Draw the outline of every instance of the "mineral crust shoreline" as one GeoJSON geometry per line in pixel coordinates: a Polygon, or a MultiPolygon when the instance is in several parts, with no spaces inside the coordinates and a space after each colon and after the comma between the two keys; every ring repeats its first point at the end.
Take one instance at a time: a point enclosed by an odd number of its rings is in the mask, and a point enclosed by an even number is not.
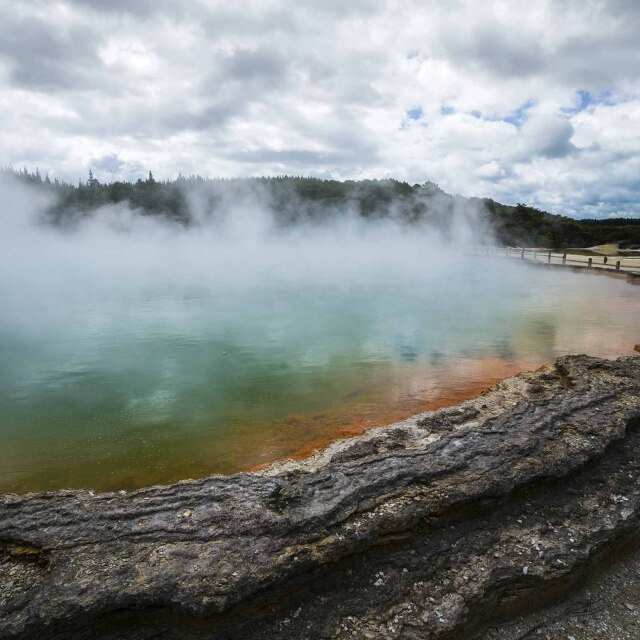
{"type": "Polygon", "coordinates": [[[0,638],[198,639],[293,638],[474,638],[500,622],[562,598],[621,549],[635,548],[640,540],[640,357],[626,357],[611,361],[584,356],[568,356],[538,370],[506,379],[475,399],[337,442],[308,459],[275,464],[259,472],[214,477],[122,493],[97,494],[79,490],[0,497],[0,638]]]}

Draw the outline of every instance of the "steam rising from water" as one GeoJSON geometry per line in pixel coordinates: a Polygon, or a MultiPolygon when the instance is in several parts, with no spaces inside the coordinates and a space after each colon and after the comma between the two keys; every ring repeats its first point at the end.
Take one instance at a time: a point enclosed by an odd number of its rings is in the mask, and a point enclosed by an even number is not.
{"type": "Polygon", "coordinates": [[[195,190],[189,196],[196,223],[187,228],[120,207],[107,207],[63,230],[41,222],[48,203],[41,193],[13,183],[1,185],[4,205],[0,217],[0,492],[87,486],[103,489],[126,488],[248,468],[327,438],[348,421],[383,420],[384,411],[401,403],[410,414],[425,400],[452,395],[452,385],[479,384],[488,376],[543,362],[570,350],[605,355],[620,353],[635,334],[640,301],[627,284],[560,271],[529,268],[514,261],[465,261],[463,248],[487,239],[470,209],[453,209],[449,225],[407,225],[391,212],[390,219],[366,221],[341,210],[320,224],[311,211],[300,225],[285,225],[268,213],[272,205],[260,190],[227,189],[224,204],[212,213],[208,194],[195,190]],[[598,304],[605,289],[613,306],[598,304]]]}
{"type": "Polygon", "coordinates": [[[0,288],[6,308],[64,304],[69,298],[118,297],[154,293],[177,294],[209,289],[234,291],[277,284],[310,285],[320,283],[337,287],[376,282],[378,278],[419,276],[427,281],[449,270],[460,257],[458,250],[487,238],[475,222],[475,213],[470,207],[454,209],[445,231],[427,223],[412,226],[398,222],[391,210],[389,219],[371,221],[343,212],[322,223],[308,221],[283,228],[268,212],[267,195],[256,188],[229,187],[217,214],[207,210],[205,194],[196,190],[188,195],[195,224],[185,228],[160,217],[142,215],[122,205],[103,207],[71,228],[57,229],[42,222],[47,197],[6,177],[1,185],[3,205],[0,214],[0,288]]]}

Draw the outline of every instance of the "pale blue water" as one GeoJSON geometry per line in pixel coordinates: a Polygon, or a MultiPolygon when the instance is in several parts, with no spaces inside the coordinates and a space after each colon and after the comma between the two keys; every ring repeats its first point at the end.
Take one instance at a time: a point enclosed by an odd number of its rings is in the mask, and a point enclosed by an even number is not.
{"type": "Polygon", "coordinates": [[[544,363],[563,353],[584,352],[610,356],[629,352],[640,339],[640,288],[618,279],[488,260],[473,264],[408,275],[381,271],[337,284],[327,280],[268,280],[246,284],[148,288],[124,292],[87,291],[54,303],[49,296],[25,301],[14,297],[0,316],[0,492],[90,486],[99,489],[129,488],[218,472],[232,472],[283,456],[328,434],[361,415],[379,412],[382,420],[403,397],[425,402],[468,382],[478,382],[502,361],[507,369],[544,363]]]}

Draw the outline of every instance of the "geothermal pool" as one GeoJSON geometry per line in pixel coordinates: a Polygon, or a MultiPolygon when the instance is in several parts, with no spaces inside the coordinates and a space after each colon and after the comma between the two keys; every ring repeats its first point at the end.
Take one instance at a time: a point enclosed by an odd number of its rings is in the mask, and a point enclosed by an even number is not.
{"type": "Polygon", "coordinates": [[[172,285],[112,291],[103,285],[55,303],[44,293],[27,302],[15,295],[0,317],[0,493],[79,487],[114,490],[250,469],[285,456],[303,455],[334,438],[469,397],[500,378],[545,363],[562,354],[583,352],[609,357],[632,353],[633,345],[640,342],[640,288],[623,279],[489,259],[469,263],[425,266],[402,274],[382,268],[363,277],[279,279],[268,274],[249,282],[212,277],[210,282],[178,287],[172,285]]]}

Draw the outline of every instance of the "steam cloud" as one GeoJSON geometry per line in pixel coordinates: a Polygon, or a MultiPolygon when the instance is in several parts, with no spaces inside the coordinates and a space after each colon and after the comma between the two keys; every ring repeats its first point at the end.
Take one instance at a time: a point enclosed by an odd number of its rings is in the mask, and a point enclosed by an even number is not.
{"type": "Polygon", "coordinates": [[[4,203],[0,211],[0,290],[6,311],[20,314],[73,300],[187,292],[208,289],[235,291],[278,284],[307,286],[313,283],[337,287],[346,287],[393,278],[434,279],[461,260],[461,248],[487,240],[487,234],[477,221],[477,212],[469,205],[452,208],[446,226],[401,223],[392,210],[384,219],[364,220],[346,208],[320,220],[311,212],[299,212],[304,205],[291,196],[289,205],[303,222],[284,226],[271,213],[266,191],[234,182],[212,194],[211,188],[193,189],[187,196],[194,223],[186,228],[158,216],[143,215],[123,205],[104,206],[69,228],[58,228],[44,222],[44,212],[51,203],[50,197],[6,175],[0,184],[4,203]],[[214,209],[210,204],[213,196],[218,204],[214,209]]]}

